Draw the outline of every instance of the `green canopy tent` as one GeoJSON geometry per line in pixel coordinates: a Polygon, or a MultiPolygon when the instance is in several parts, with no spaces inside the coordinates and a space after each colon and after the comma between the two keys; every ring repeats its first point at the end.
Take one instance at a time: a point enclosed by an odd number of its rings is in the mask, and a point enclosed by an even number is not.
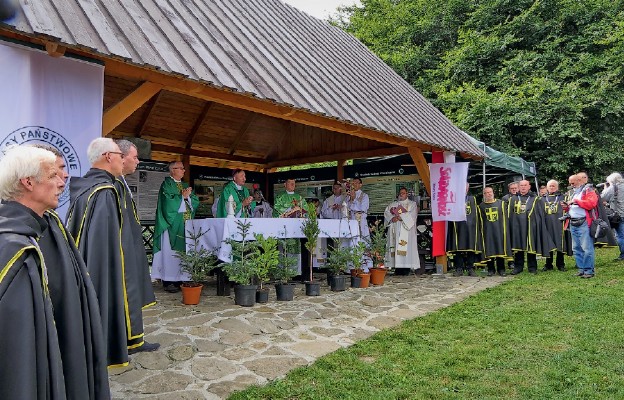
{"type": "Polygon", "coordinates": [[[539,186],[536,178],[537,172],[535,163],[526,161],[520,157],[512,156],[494,149],[488,146],[484,143],[473,138],[470,140],[486,153],[487,157],[482,163],[471,161],[471,169],[468,176],[481,176],[482,183],[483,187],[490,185],[503,183],[510,180],[516,180],[515,177],[519,175],[524,179],[531,177],[535,178],[536,190],[539,186]]]}

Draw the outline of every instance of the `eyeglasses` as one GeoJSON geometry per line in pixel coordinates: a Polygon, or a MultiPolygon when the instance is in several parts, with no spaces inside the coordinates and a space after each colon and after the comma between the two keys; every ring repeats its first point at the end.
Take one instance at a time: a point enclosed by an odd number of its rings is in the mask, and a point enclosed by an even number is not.
{"type": "Polygon", "coordinates": [[[183,167],[172,167],[172,169],[177,170],[175,169],[180,170],[185,170],[185,168],[183,167]]]}
{"type": "Polygon", "coordinates": [[[123,156],[123,153],[122,152],[108,151],[103,153],[102,154],[102,155],[111,154],[117,154],[121,156],[123,156]]]}

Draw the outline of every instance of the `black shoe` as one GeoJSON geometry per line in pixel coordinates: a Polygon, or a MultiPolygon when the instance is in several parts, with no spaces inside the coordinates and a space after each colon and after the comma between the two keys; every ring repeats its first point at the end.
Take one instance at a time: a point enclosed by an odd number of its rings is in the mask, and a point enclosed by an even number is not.
{"type": "Polygon", "coordinates": [[[529,270],[528,272],[531,274],[536,275],[537,275],[537,270],[529,270]]]}
{"type": "Polygon", "coordinates": [[[180,291],[180,288],[177,286],[173,284],[170,284],[166,286],[165,285],[164,290],[167,292],[172,293],[176,293],[180,291]]]}
{"type": "Polygon", "coordinates": [[[576,273],[575,276],[582,277],[584,275],[585,275],[583,271],[580,271],[576,273]]]}
{"type": "Polygon", "coordinates": [[[468,276],[473,277],[477,277],[477,275],[474,269],[469,269],[468,272],[468,276]]]}
{"type": "Polygon", "coordinates": [[[129,349],[128,352],[129,355],[135,354],[139,352],[151,352],[155,351],[160,347],[160,343],[150,343],[146,341],[140,347],[129,349]]]}
{"type": "Polygon", "coordinates": [[[457,270],[457,269],[453,272],[453,276],[455,277],[459,277],[463,276],[463,270],[457,270]]]}
{"type": "Polygon", "coordinates": [[[541,270],[544,272],[553,270],[553,267],[551,266],[546,266],[541,270]]]}
{"type": "Polygon", "coordinates": [[[488,277],[492,277],[494,275],[494,271],[488,270],[487,275],[488,277]]]}
{"type": "Polygon", "coordinates": [[[507,275],[505,271],[503,270],[499,271],[498,273],[501,277],[505,277],[507,275]]]}
{"type": "Polygon", "coordinates": [[[514,269],[511,273],[511,275],[516,275],[522,272],[522,270],[520,270],[514,269]]]}
{"type": "Polygon", "coordinates": [[[556,268],[560,271],[566,271],[566,267],[565,266],[561,266],[556,268]]]}

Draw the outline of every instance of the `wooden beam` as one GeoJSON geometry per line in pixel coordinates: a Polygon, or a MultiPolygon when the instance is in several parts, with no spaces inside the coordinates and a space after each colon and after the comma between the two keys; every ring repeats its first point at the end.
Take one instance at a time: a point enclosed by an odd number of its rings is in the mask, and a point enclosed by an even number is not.
{"type": "Polygon", "coordinates": [[[160,152],[171,153],[181,155],[202,157],[244,163],[260,165],[264,168],[265,159],[260,158],[246,157],[227,154],[196,149],[191,149],[187,150],[186,148],[179,147],[160,144],[152,144],[152,152],[160,152]]]}
{"type": "Polygon", "coordinates": [[[102,135],[105,136],[109,135],[115,128],[162,89],[162,85],[152,82],[146,81],[136,87],[134,91],[118,102],[110,107],[104,112],[102,122],[102,135]]]}
{"type": "Polygon", "coordinates": [[[186,145],[186,150],[185,154],[188,154],[192,147],[192,145],[201,127],[205,121],[210,111],[214,104],[213,102],[207,102],[204,107],[202,111],[196,120],[194,125],[189,135],[186,145]]]}
{"type": "Polygon", "coordinates": [[[140,125],[140,127],[139,132],[134,136],[139,138],[142,136],[146,129],[146,127],[153,110],[155,109],[163,93],[163,91],[159,91],[154,100],[150,105],[140,125]]]}
{"type": "Polygon", "coordinates": [[[411,157],[417,169],[419,175],[424,185],[427,192],[431,196],[431,190],[430,175],[429,168],[423,153],[419,148],[415,147],[409,147],[408,150],[411,157]]]}
{"type": "Polygon", "coordinates": [[[406,154],[406,147],[394,146],[392,147],[359,151],[331,154],[326,154],[317,156],[297,158],[295,159],[279,160],[265,164],[265,168],[271,168],[304,164],[322,162],[351,159],[402,154],[406,154]]]}
{"type": "Polygon", "coordinates": [[[148,81],[160,84],[164,89],[174,92],[258,113],[307,125],[369,139],[376,141],[405,147],[410,146],[421,147],[425,150],[431,150],[433,146],[408,139],[402,138],[362,126],[340,121],[337,119],[321,115],[313,114],[308,111],[296,109],[292,107],[278,104],[271,100],[257,98],[249,94],[236,92],[210,86],[206,84],[192,81],[179,76],[166,75],[161,72],[132,65],[120,61],[109,59],[104,59],[106,66],[105,74],[133,80],[148,81]]]}
{"type": "MultiPolygon", "coordinates": [[[[257,114],[250,112],[239,130],[235,139],[228,149],[228,154],[233,155],[240,142],[247,132],[248,132],[249,128],[255,119],[257,114]]],[[[222,168],[223,168],[225,163],[224,161],[222,168]]]]}
{"type": "Polygon", "coordinates": [[[65,54],[66,48],[57,42],[46,41],[45,44],[46,52],[52,57],[57,58],[62,56],[65,54]]]}

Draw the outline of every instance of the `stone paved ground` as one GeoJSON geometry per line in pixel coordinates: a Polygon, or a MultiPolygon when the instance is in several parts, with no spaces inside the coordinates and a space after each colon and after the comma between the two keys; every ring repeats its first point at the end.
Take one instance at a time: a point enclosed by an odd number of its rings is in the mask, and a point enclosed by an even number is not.
{"type": "Polygon", "coordinates": [[[110,370],[110,376],[113,399],[134,399],[185,400],[226,398],[229,394],[253,384],[262,384],[284,375],[293,368],[310,364],[321,356],[366,338],[382,329],[394,326],[406,319],[412,319],[457,302],[479,291],[496,285],[509,278],[454,278],[449,275],[401,276],[388,276],[385,285],[363,289],[349,289],[344,292],[331,292],[320,275],[321,297],[306,297],[304,286],[300,284],[296,286],[294,302],[276,302],[273,287],[269,303],[252,307],[241,307],[234,305],[233,292],[231,297],[216,296],[215,285],[206,286],[199,306],[186,306],[181,303],[181,294],[170,294],[156,287],[158,305],[144,311],[145,328],[147,341],[161,343],[161,348],[157,352],[132,354],[129,367],[110,370]]]}

